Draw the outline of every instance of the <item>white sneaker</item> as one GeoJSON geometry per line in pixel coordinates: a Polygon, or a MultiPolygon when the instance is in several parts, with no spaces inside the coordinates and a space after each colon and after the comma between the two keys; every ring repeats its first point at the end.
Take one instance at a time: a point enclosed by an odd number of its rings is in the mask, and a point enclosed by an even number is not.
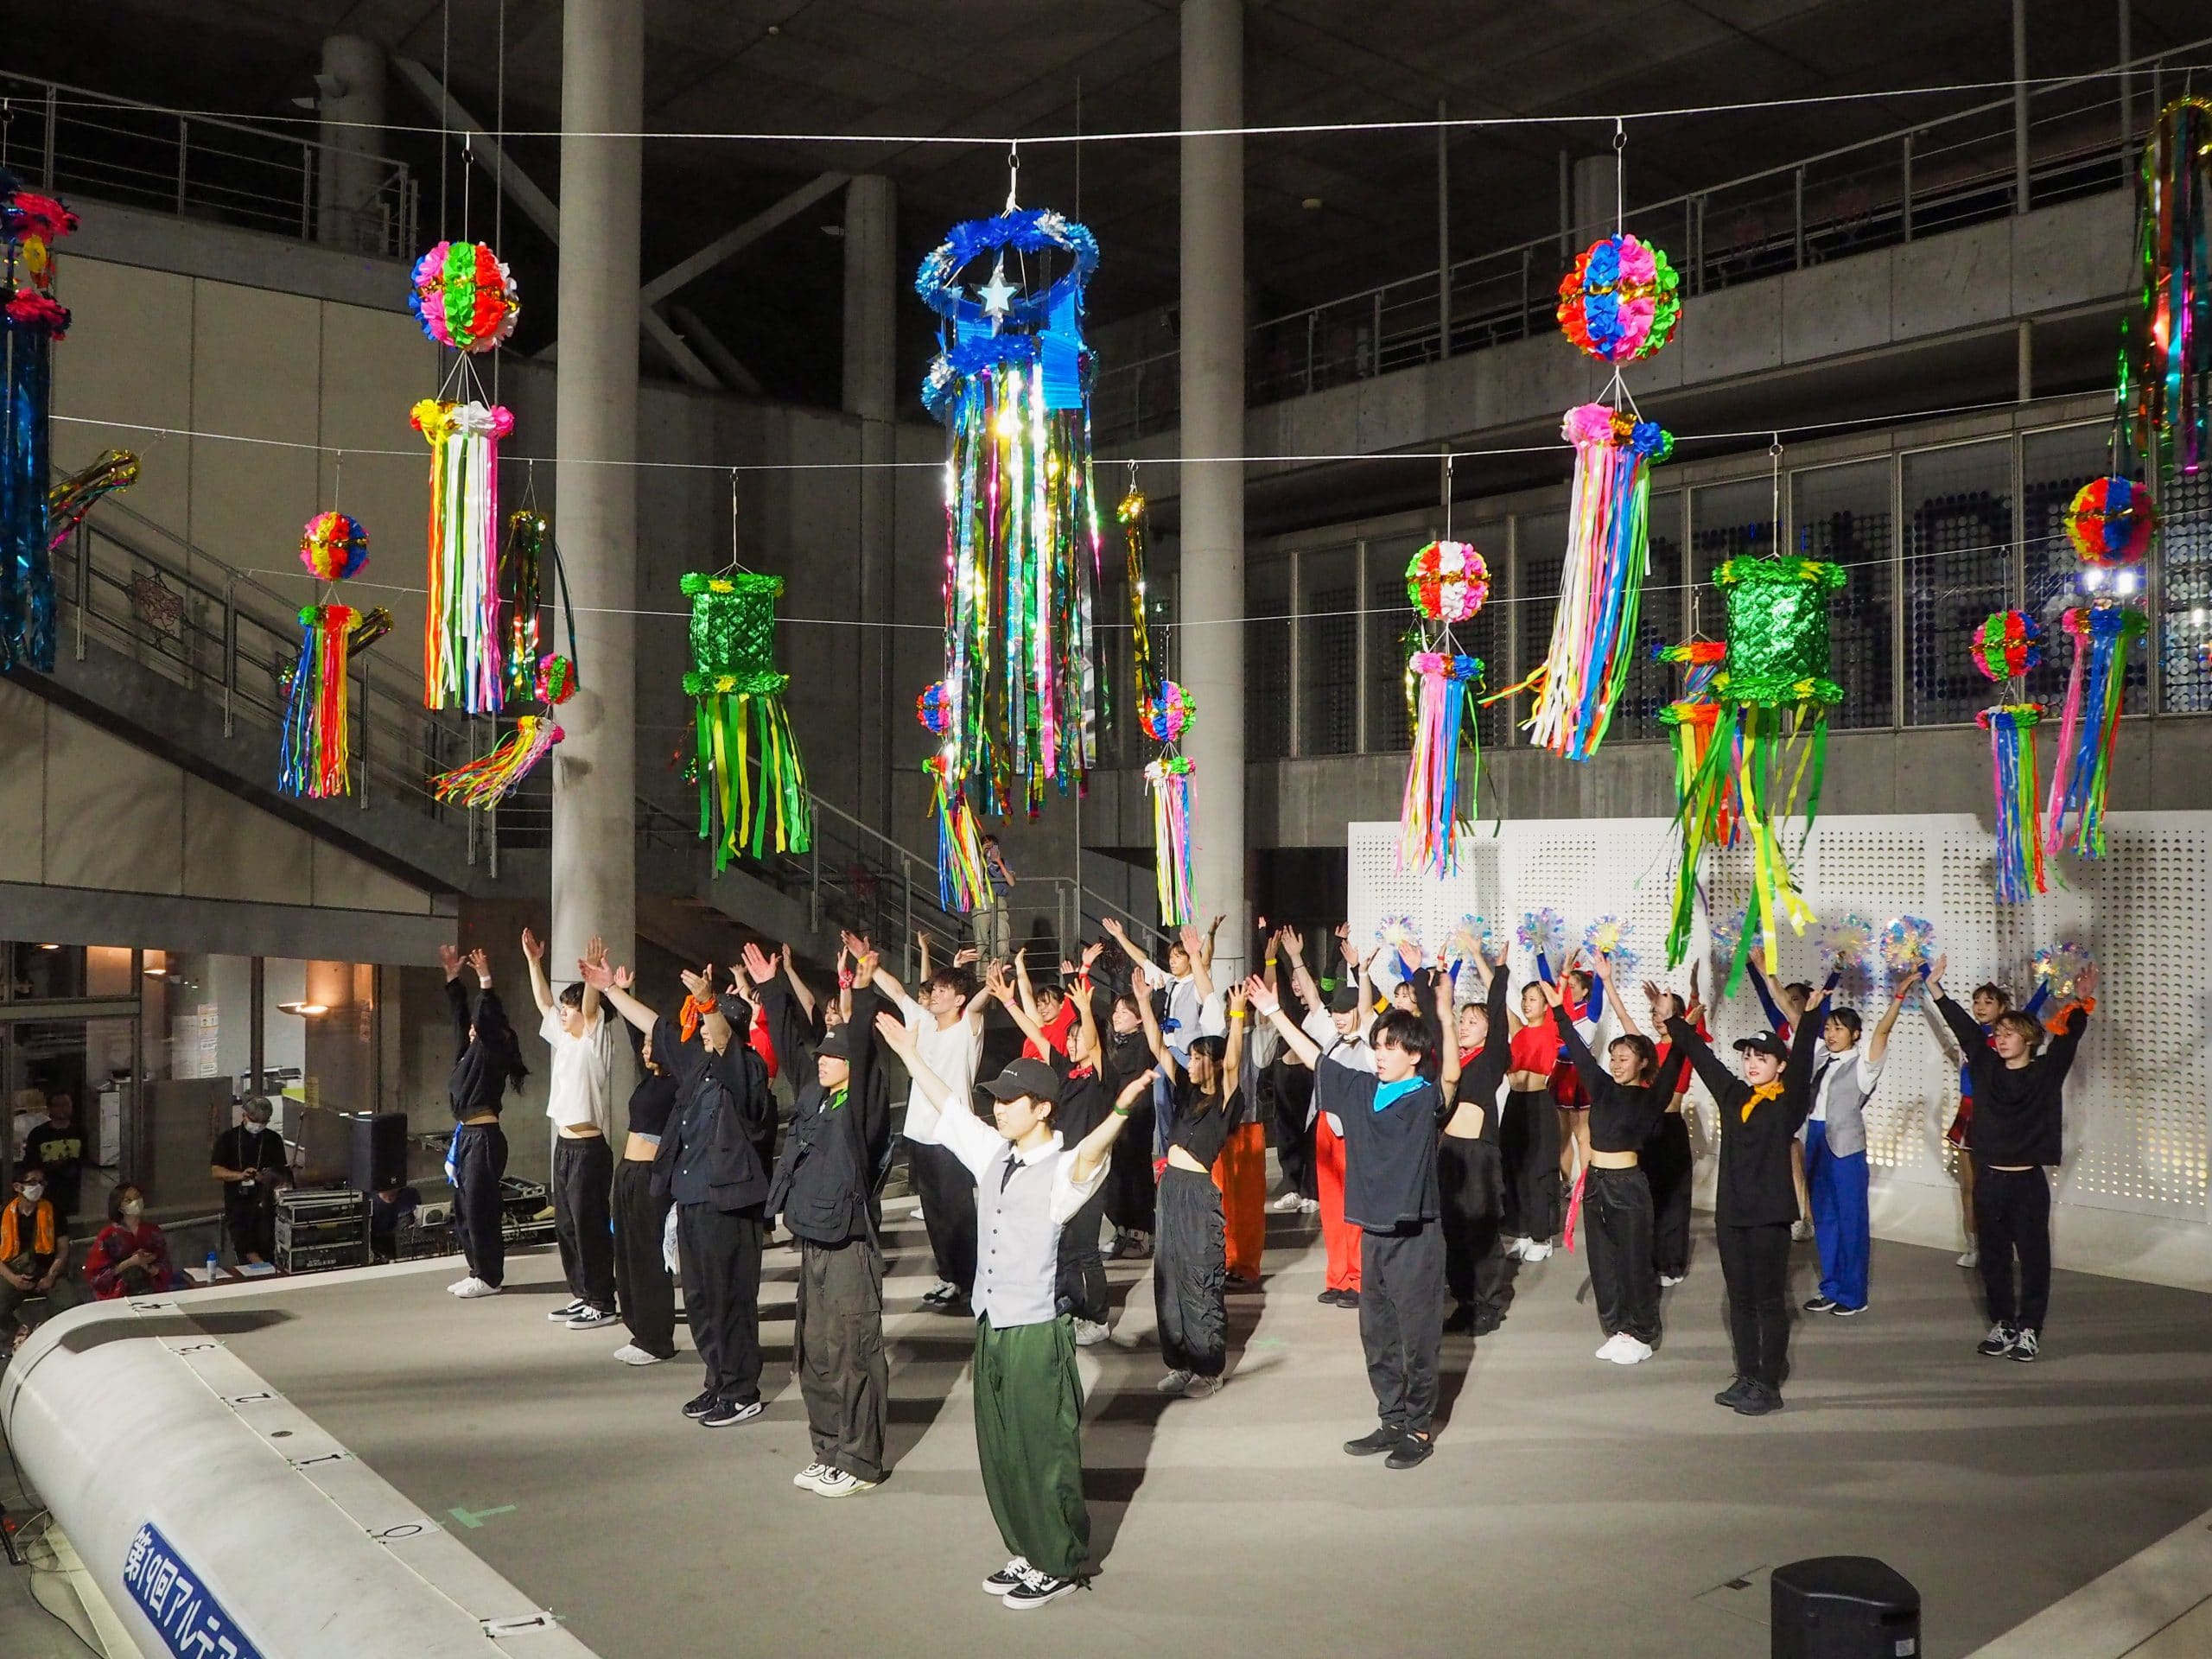
{"type": "Polygon", "coordinates": [[[1615,1333],[1595,1351],[1594,1357],[1599,1360],[1610,1361],[1614,1359],[1623,1343],[1628,1339],[1625,1333],[1615,1333]]]}
{"type": "Polygon", "coordinates": [[[466,1287],[477,1281],[472,1274],[446,1287],[448,1294],[457,1295],[461,1294],[466,1287]]]}
{"type": "Polygon", "coordinates": [[[462,1299],[474,1299],[495,1295],[500,1294],[501,1287],[493,1286],[477,1278],[472,1276],[453,1292],[455,1295],[462,1299]]]}
{"type": "Polygon", "coordinates": [[[812,1490],[824,1497],[839,1498],[857,1495],[874,1489],[876,1483],[862,1480],[845,1471],[831,1469],[813,1484],[812,1490]]]}
{"type": "Polygon", "coordinates": [[[1503,1246],[1503,1254],[1506,1258],[1517,1261],[1525,1259],[1527,1249],[1531,1241],[1523,1236],[1514,1236],[1507,1237],[1503,1246]]]}
{"type": "Polygon", "coordinates": [[[1545,1261],[1554,1252],[1554,1246],[1548,1241],[1541,1242],[1530,1240],[1521,1255],[1523,1261],[1533,1262],[1545,1261]]]}
{"type": "Polygon", "coordinates": [[[793,1476],[792,1484],[802,1490],[819,1491],[821,1482],[832,1472],[831,1466],[817,1461],[810,1464],[793,1476]]]}
{"type": "Polygon", "coordinates": [[[1814,1230],[1810,1223],[1801,1218],[1791,1225],[1790,1236],[1794,1242],[1807,1242],[1815,1238],[1814,1230]]]}
{"type": "Polygon", "coordinates": [[[613,1357],[625,1363],[635,1366],[643,1366],[663,1363],[664,1357],[652,1354],[632,1342],[613,1351],[613,1357]]]}
{"type": "Polygon", "coordinates": [[[1075,1344],[1078,1346],[1091,1346],[1109,1341],[1111,1328],[1104,1323],[1077,1319],[1072,1321],[1075,1344]]]}
{"type": "Polygon", "coordinates": [[[1301,1213],[1307,1214],[1317,1214],[1319,1207],[1318,1198],[1301,1198],[1299,1207],[1301,1213]]]}
{"type": "Polygon", "coordinates": [[[1192,1375],[1184,1393],[1190,1397],[1209,1397],[1220,1392],[1224,1385],[1222,1377],[1217,1376],[1200,1376],[1192,1375]]]}
{"type": "Polygon", "coordinates": [[[1684,1282],[1684,1276],[1661,1274],[1658,1278],[1658,1283],[1663,1287],[1671,1287],[1684,1282]]]}
{"type": "Polygon", "coordinates": [[[1651,1357],[1655,1351],[1651,1345],[1624,1332],[1617,1338],[1612,1351],[1603,1356],[1613,1363],[1623,1366],[1637,1364],[1651,1357]]]}
{"type": "Polygon", "coordinates": [[[1267,1206],[1269,1211],[1279,1213],[1291,1213],[1298,1211],[1302,1206],[1303,1201],[1294,1191],[1285,1193],[1267,1206]]]}
{"type": "Polygon", "coordinates": [[[1962,1268],[1974,1268],[1978,1267],[1979,1258],[1978,1249],[1971,1247],[1956,1258],[1956,1266],[1962,1268]]]}
{"type": "Polygon", "coordinates": [[[1194,1380],[1193,1374],[1188,1370],[1171,1370],[1163,1376],[1155,1385],[1156,1390],[1164,1395],[1179,1396],[1186,1394],[1194,1380]]]}

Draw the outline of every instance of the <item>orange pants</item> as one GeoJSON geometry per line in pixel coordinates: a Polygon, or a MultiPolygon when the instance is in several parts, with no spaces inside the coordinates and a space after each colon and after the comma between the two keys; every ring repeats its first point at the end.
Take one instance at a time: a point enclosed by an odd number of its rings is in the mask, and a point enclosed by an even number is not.
{"type": "Polygon", "coordinates": [[[1315,1123],[1316,1169],[1319,1211],[1327,1262],[1326,1288],[1339,1291],[1357,1291],[1361,1286],[1361,1230],[1344,1219],[1345,1142],[1332,1128],[1325,1116],[1319,1116],[1315,1123]]]}
{"type": "Polygon", "coordinates": [[[1231,1278],[1257,1280],[1261,1275],[1265,1239],[1266,1144],[1264,1126],[1254,1122],[1230,1130],[1214,1166],[1213,1179],[1222,1195],[1226,1240],[1226,1271],[1231,1278]]]}

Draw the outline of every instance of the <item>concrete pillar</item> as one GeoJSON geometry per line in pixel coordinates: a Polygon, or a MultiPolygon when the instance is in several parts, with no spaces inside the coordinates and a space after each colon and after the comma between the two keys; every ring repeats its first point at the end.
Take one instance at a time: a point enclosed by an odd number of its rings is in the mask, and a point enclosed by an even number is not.
{"type": "Polygon", "coordinates": [[[556,983],[569,979],[588,938],[602,934],[615,961],[635,963],[635,652],[638,474],[625,463],[636,458],[639,375],[641,146],[637,139],[579,136],[642,128],[644,0],[564,0],[562,74],[561,215],[576,257],[562,259],[558,301],[554,528],[576,611],[578,690],[559,712],[567,737],[553,755],[552,929],[549,969],[556,983]]]}
{"type": "Polygon", "coordinates": [[[1618,174],[1616,155],[1611,150],[1576,159],[1573,167],[1573,253],[1578,254],[1599,238],[1613,233],[1618,217],[1618,174]]]}
{"type": "MultiPolygon", "coordinates": [[[[1179,677],[1197,701],[1198,715],[1184,747],[1196,772],[1197,813],[1193,828],[1194,899],[1202,916],[1226,914],[1216,957],[1218,985],[1247,970],[1248,918],[1245,817],[1244,484],[1242,465],[1205,461],[1184,464],[1181,474],[1179,677]]],[[[1180,141],[1180,375],[1185,453],[1203,458],[1245,453],[1244,147],[1239,136],[1186,137],[1180,141]]],[[[1241,0],[1185,0],[1180,15],[1181,121],[1185,129],[1230,129],[1243,124],[1243,18],[1241,0]]]]}
{"type": "Polygon", "coordinates": [[[385,228],[380,217],[372,217],[382,175],[377,160],[386,111],[385,92],[386,68],[383,50],[374,42],[357,35],[334,35],[323,41],[321,72],[317,77],[320,140],[316,238],[323,244],[351,248],[383,247],[385,228]]]}
{"type": "MultiPolygon", "coordinates": [[[[892,613],[896,474],[885,464],[895,459],[895,321],[899,287],[896,268],[895,186],[888,177],[867,175],[854,178],[846,188],[842,245],[844,257],[842,407],[859,419],[858,456],[866,464],[857,479],[859,537],[855,617],[862,621],[881,621],[892,613]]],[[[898,707],[897,690],[889,683],[893,657],[889,630],[864,627],[856,634],[858,682],[854,690],[861,708],[880,717],[860,719],[851,752],[855,773],[849,808],[862,820],[897,835],[890,805],[893,732],[905,734],[896,721],[880,715],[898,707]]]]}

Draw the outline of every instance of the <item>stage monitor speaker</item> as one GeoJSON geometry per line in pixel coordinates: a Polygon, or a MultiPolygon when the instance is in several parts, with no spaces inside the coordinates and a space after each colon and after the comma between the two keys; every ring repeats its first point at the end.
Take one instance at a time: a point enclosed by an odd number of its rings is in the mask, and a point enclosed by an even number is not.
{"type": "Polygon", "coordinates": [[[347,1114],[349,1134],[349,1184],[360,1191],[371,1193],[404,1183],[407,1171],[407,1116],[396,1113],[347,1114]]]}
{"type": "Polygon", "coordinates": [[[1777,1568],[1770,1578],[1771,1659],[1919,1659],[1921,1595],[1908,1580],[1880,1560],[1864,1556],[1831,1556],[1796,1561],[1777,1568]]]}

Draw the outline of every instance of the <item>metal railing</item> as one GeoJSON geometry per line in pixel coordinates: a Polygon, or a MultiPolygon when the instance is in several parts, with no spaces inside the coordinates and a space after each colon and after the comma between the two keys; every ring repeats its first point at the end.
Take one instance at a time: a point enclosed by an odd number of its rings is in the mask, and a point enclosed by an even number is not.
{"type": "MultiPolygon", "coordinates": [[[[2009,97],[1627,211],[1625,228],[1666,248],[1686,297],[2009,215],[2021,209],[2014,100],[2009,97]]],[[[1441,304],[1435,268],[1252,326],[1248,336],[1247,401],[1253,405],[1278,402],[1552,330],[1558,281],[1573,253],[1557,232],[1452,264],[1447,305],[1441,304]]],[[[2044,205],[2126,187],[2133,176],[2141,135],[2171,85],[2212,42],[2212,36],[2133,60],[2125,83],[2111,71],[2032,88],[2029,95],[2027,204],[2044,205]]],[[[1179,354],[1173,351],[1102,370],[1093,391],[1093,435],[1103,445],[1173,429],[1180,423],[1179,354]]]]}
{"type": "Polygon", "coordinates": [[[319,200],[325,147],[278,128],[180,112],[61,83],[0,72],[0,163],[54,194],[81,194],[112,202],[404,258],[416,251],[420,188],[405,163],[379,156],[359,157],[370,172],[359,202],[324,206],[319,200]]]}

